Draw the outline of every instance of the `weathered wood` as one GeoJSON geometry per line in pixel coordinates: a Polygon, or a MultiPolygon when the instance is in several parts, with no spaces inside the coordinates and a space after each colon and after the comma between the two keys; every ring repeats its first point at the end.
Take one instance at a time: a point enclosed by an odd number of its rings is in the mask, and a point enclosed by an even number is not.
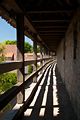
{"type": "MultiPolygon", "coordinates": [[[[33,66],[33,71],[37,71],[37,42],[35,41],[33,41],[33,55],[35,62],[33,66]]],[[[37,82],[37,75],[33,78],[33,82],[37,82]]]]}
{"type": "MultiPolygon", "coordinates": [[[[25,75],[24,77],[24,15],[22,14],[18,14],[17,17],[17,22],[16,20],[17,24],[17,60],[21,60],[22,62],[22,68],[18,69],[17,74],[17,78],[18,82],[24,82],[25,77],[24,79],[25,75]]],[[[19,103],[23,103],[25,98],[24,86],[22,90],[17,97],[17,102],[19,103]]]]}
{"type": "Polygon", "coordinates": [[[42,46],[40,46],[40,53],[41,63],[41,67],[43,64],[43,60],[42,62],[43,57],[42,48],[42,46]]]}
{"type": "MultiPolygon", "coordinates": [[[[9,62],[1,63],[0,66],[0,74],[14,70],[22,68],[22,64],[24,64],[20,61],[15,61],[17,62],[9,62]]],[[[28,61],[24,61],[25,66],[29,65],[30,64],[34,64],[35,62],[35,60],[26,60],[28,61]]],[[[43,60],[49,60],[51,58],[47,57],[49,58],[37,59],[37,62],[39,62],[43,60]]]]}
{"type": "Polygon", "coordinates": [[[64,33],[66,31],[64,30],[40,30],[39,33],[58,33],[56,32],[60,33],[64,33]]]}
{"type": "MultiPolygon", "coordinates": [[[[27,99],[23,105],[18,111],[12,120],[14,120],[21,119],[21,118],[25,111],[29,106],[33,99],[36,92],[41,81],[47,68],[46,68],[43,73],[39,80],[33,89],[33,90],[30,95],[28,99],[27,99]]],[[[50,67],[48,70],[49,72],[50,67]]],[[[49,66],[48,65],[48,67],[49,67],[49,66]]]]}
{"type": "Polygon", "coordinates": [[[42,22],[42,23],[46,22],[44,23],[51,22],[65,22],[65,23],[70,21],[65,19],[66,20],[61,19],[63,20],[56,19],[58,20],[32,20],[32,22],[37,23],[38,22],[42,22]]]}
{"type": "Polygon", "coordinates": [[[0,74],[11,71],[16,69],[20,69],[22,66],[22,62],[17,62],[19,61],[15,62],[9,62],[1,63],[0,66],[0,74]]]}
{"type": "Polygon", "coordinates": [[[70,10],[55,10],[53,11],[27,11],[27,14],[46,14],[47,13],[48,14],[53,13],[51,14],[56,13],[57,14],[58,13],[62,13],[60,14],[65,13],[70,13],[74,11],[70,10]]]}
{"type": "Polygon", "coordinates": [[[0,95],[0,110],[1,110],[14,98],[23,88],[23,87],[27,85],[30,80],[32,80],[33,77],[44,68],[47,64],[52,64],[50,63],[54,60],[50,60],[47,62],[35,72],[34,72],[26,79],[24,83],[19,83],[21,82],[18,83],[14,86],[4,93],[5,94],[0,95]]]}

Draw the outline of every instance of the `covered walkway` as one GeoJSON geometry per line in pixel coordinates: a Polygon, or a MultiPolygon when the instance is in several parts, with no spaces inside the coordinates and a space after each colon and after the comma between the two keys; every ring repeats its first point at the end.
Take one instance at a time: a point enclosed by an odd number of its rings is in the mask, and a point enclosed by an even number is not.
{"type": "Polygon", "coordinates": [[[0,95],[0,110],[1,110],[10,102],[16,97],[17,98],[17,102],[16,103],[21,106],[19,106],[13,110],[14,109],[11,110],[12,114],[10,114],[12,115],[8,114],[9,119],[7,117],[6,120],[22,120],[22,119],[27,120],[37,120],[41,119],[46,120],[76,120],[80,120],[80,0],[24,0],[1,0],[0,3],[0,16],[4,19],[11,25],[16,28],[17,50],[17,61],[14,61],[0,64],[0,74],[1,74],[12,71],[13,70],[17,70],[17,84],[4,93],[5,94],[0,95]],[[32,40],[33,40],[33,56],[34,56],[33,60],[28,60],[28,58],[25,62],[24,53],[24,41],[25,43],[24,35],[28,37],[32,40]],[[26,77],[25,71],[25,67],[28,65],[33,65],[33,70],[32,74],[28,77],[26,77]],[[41,46],[40,47],[40,57],[38,60],[37,55],[37,45],[41,46]],[[57,69],[54,63],[55,59],[57,62],[57,69]],[[40,65],[39,70],[37,64],[39,61],[41,66],[40,65]],[[13,115],[14,111],[16,115],[13,115]],[[75,113],[77,115],[77,119],[75,115],[75,113]],[[37,76],[42,75],[39,77],[37,76]],[[27,85],[28,87],[25,86],[27,85]],[[24,114],[25,111],[25,116],[24,114]]]}
{"type": "Polygon", "coordinates": [[[37,91],[33,92],[32,91],[35,87],[38,84],[36,83],[29,82],[25,88],[26,96],[25,103],[26,101],[25,105],[20,104],[16,104],[16,107],[15,107],[10,111],[5,114],[4,115],[1,119],[2,120],[77,120],[77,118],[74,112],[72,105],[70,101],[70,99],[65,86],[61,79],[61,77],[58,71],[56,62],[51,62],[51,64],[50,64],[42,71],[38,77],[38,80],[37,80],[39,83],[36,90],[37,91]],[[29,97],[32,95],[29,94],[33,94],[32,97],[34,98],[29,97]],[[41,78],[40,82],[39,82],[40,76],[41,78]],[[23,114],[24,112],[24,116],[23,114]]]}
{"type": "MultiPolygon", "coordinates": [[[[12,112],[8,112],[3,118],[3,120],[77,120],[77,118],[74,112],[73,108],[71,104],[70,99],[64,84],[61,79],[61,77],[57,69],[57,67],[56,63],[51,63],[46,69],[42,78],[38,86],[34,96],[30,102],[27,104],[26,102],[26,106],[23,105],[19,110],[17,106],[16,108],[18,109],[13,109],[12,112]],[[24,117],[23,114],[23,110],[24,112],[24,117]]],[[[33,83],[30,83],[26,88],[26,97],[28,94],[28,92],[32,92],[33,87],[33,83]]],[[[29,95],[27,98],[27,102],[28,100],[29,95]]]]}
{"type": "Polygon", "coordinates": [[[33,100],[26,111],[25,114],[24,120],[77,120],[76,116],[75,115],[72,107],[70,101],[68,94],[64,85],[59,75],[57,70],[55,71],[56,66],[52,64],[53,65],[50,65],[47,69],[41,82],[35,95],[33,100]]]}

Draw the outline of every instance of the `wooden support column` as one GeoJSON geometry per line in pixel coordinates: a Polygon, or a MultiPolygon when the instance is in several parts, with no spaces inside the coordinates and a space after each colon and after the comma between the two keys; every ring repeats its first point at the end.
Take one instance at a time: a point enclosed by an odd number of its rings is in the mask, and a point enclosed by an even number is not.
{"type": "MultiPolygon", "coordinates": [[[[43,50],[42,52],[42,46],[40,46],[40,59],[42,59],[43,59],[43,52],[42,54],[43,50]]],[[[40,63],[42,67],[43,63],[43,60],[41,60],[41,63],[40,63]]]]}
{"type": "MultiPolygon", "coordinates": [[[[42,47],[42,51],[43,59],[45,56],[44,47],[43,49],[42,47]]],[[[43,65],[45,61],[46,60],[43,60],[43,65]]]]}
{"type": "Polygon", "coordinates": [[[48,50],[48,57],[50,57],[50,52],[48,50]]]}
{"type": "MultiPolygon", "coordinates": [[[[16,22],[17,26],[17,59],[18,61],[22,61],[23,63],[22,68],[17,70],[17,81],[21,83],[23,83],[25,81],[24,70],[24,15],[20,14],[18,15],[17,16],[16,22]]],[[[17,103],[23,103],[25,98],[25,93],[24,86],[22,90],[17,96],[17,103]]]]}
{"type": "MultiPolygon", "coordinates": [[[[45,59],[47,56],[47,52],[48,52],[46,48],[45,49],[45,59]]],[[[45,61],[46,63],[46,60],[45,61]]]]}
{"type": "MultiPolygon", "coordinates": [[[[35,41],[33,41],[33,55],[35,62],[34,66],[33,67],[33,71],[37,71],[37,42],[35,41]]],[[[37,75],[33,78],[33,82],[37,82],[37,75]]]]}
{"type": "MultiPolygon", "coordinates": [[[[42,46],[40,46],[40,59],[43,59],[43,55],[42,46]]],[[[40,65],[41,67],[43,64],[43,60],[41,60],[40,65]]],[[[40,73],[42,74],[43,68],[40,73]]]]}

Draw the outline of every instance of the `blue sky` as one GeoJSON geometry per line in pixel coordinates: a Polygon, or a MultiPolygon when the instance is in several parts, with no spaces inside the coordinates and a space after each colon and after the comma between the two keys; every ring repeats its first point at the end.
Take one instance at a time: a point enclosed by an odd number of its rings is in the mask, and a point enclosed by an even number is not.
{"type": "MultiPolygon", "coordinates": [[[[0,17],[0,42],[2,42],[6,40],[16,40],[16,29],[14,28],[3,19],[0,17]]],[[[30,42],[28,43],[32,44],[32,42],[29,38],[25,37],[25,41],[30,42]]]]}

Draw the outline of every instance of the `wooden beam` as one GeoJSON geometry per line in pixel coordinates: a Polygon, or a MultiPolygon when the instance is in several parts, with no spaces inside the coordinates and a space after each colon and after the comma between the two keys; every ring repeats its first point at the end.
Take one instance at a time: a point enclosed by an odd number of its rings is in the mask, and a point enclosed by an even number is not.
{"type": "MultiPolygon", "coordinates": [[[[22,68],[18,69],[17,74],[17,78],[18,82],[24,83],[23,82],[25,81],[24,70],[24,15],[23,14],[19,14],[18,13],[16,22],[17,24],[17,60],[23,61],[22,62],[22,68]]],[[[22,90],[18,95],[17,98],[17,102],[19,103],[23,103],[25,99],[25,97],[24,86],[22,90]]]]}
{"type": "MultiPolygon", "coordinates": [[[[40,58],[43,59],[43,53],[42,46],[40,46],[40,58]]],[[[41,60],[40,64],[42,67],[43,64],[43,60],[41,60]]],[[[42,74],[42,71],[41,72],[42,74]]]]}
{"type": "Polygon", "coordinates": [[[32,23],[35,24],[33,25],[37,27],[48,26],[59,26],[57,27],[62,26],[67,26],[68,28],[69,23],[68,22],[64,23],[66,22],[47,22],[49,23],[45,22],[43,22],[37,23],[39,22],[35,23],[37,22],[32,23]]]}
{"type": "MultiPolygon", "coordinates": [[[[16,98],[16,96],[23,88],[25,84],[25,87],[27,83],[28,85],[29,81],[31,81],[34,76],[44,68],[47,64],[51,64],[51,61],[53,60],[50,60],[47,62],[41,67],[36,71],[38,72],[35,72],[30,75],[25,82],[21,84],[19,83],[14,86],[1,95],[0,96],[0,110],[2,110],[15,96],[16,98]]],[[[49,59],[50,59],[50,58],[49,57],[49,59]]]]}
{"type": "Polygon", "coordinates": [[[55,31],[51,30],[44,30],[46,31],[41,30],[41,31],[38,32],[41,33],[65,33],[65,30],[53,30],[55,31]]]}
{"type": "Polygon", "coordinates": [[[56,13],[57,14],[58,13],[62,13],[60,14],[67,13],[72,13],[74,11],[72,10],[55,10],[53,11],[27,11],[27,14],[48,14],[53,13],[51,14],[56,13]]]}
{"type": "MultiPolygon", "coordinates": [[[[50,65],[51,68],[50,64],[49,66],[45,68],[43,73],[41,77],[39,79],[37,83],[33,89],[30,95],[26,101],[25,100],[25,105],[24,103],[15,115],[12,120],[21,120],[22,116],[26,110],[28,107],[29,109],[29,106],[33,99],[37,90],[40,83],[43,77],[45,72],[50,65]]],[[[48,70],[49,72],[50,67],[48,70]]]]}
{"type": "Polygon", "coordinates": [[[33,23],[38,23],[38,22],[42,23],[46,23],[51,22],[49,23],[56,22],[69,22],[71,20],[62,20],[56,19],[58,20],[32,20],[33,23]]]}
{"type": "Polygon", "coordinates": [[[40,36],[64,36],[64,33],[40,33],[40,36]]]}
{"type": "MultiPolygon", "coordinates": [[[[33,71],[37,71],[37,42],[35,41],[33,41],[33,55],[35,62],[33,67],[33,71]]],[[[33,82],[37,82],[37,75],[33,78],[33,82]]]]}
{"type": "Polygon", "coordinates": [[[45,40],[48,39],[52,40],[53,39],[59,39],[63,37],[61,36],[48,36],[50,37],[46,36],[48,37],[45,36],[41,37],[45,40]]]}
{"type": "Polygon", "coordinates": [[[38,26],[35,28],[40,29],[50,29],[48,28],[52,29],[50,28],[56,29],[54,28],[59,29],[57,28],[61,29],[59,28],[63,29],[67,28],[66,24],[65,26],[58,26],[54,25],[56,26],[38,26]]]}
{"type": "Polygon", "coordinates": [[[16,69],[20,69],[22,66],[22,62],[17,62],[19,61],[15,62],[11,62],[7,63],[9,62],[1,63],[0,66],[0,74],[11,71],[16,69]]]}

